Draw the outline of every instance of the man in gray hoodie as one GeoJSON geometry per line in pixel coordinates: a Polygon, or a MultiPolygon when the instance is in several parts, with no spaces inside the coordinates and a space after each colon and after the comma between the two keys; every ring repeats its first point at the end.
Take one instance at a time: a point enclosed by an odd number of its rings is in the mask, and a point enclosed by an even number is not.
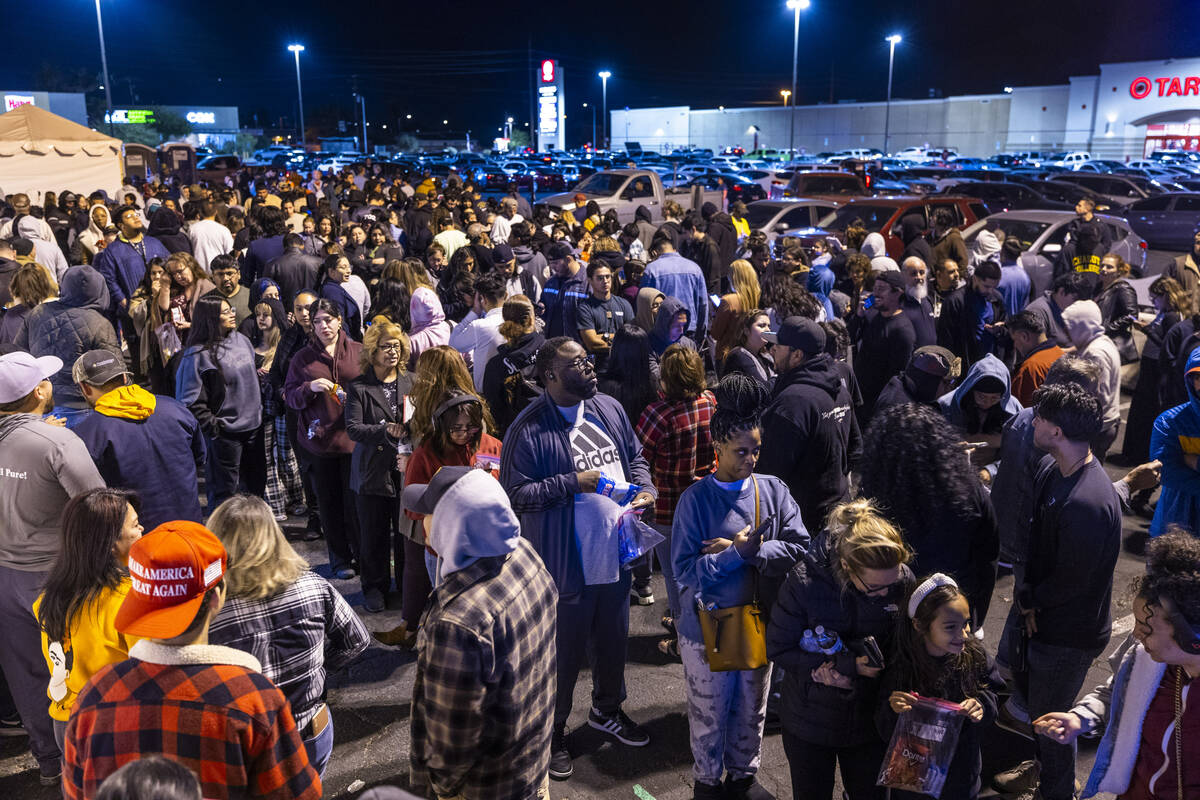
{"type": "Polygon", "coordinates": [[[1117,435],[1120,419],[1121,359],[1116,345],[1104,332],[1101,312],[1096,302],[1089,300],[1078,300],[1062,311],[1064,325],[1078,355],[1096,362],[1101,367],[1101,375],[1097,386],[1102,412],[1102,429],[1096,440],[1091,443],[1093,455],[1102,462],[1117,435]]]}
{"type": "Polygon", "coordinates": [[[66,428],[42,420],[54,405],[52,378],[64,367],[60,359],[51,355],[37,358],[23,351],[0,356],[0,521],[0,646],[0,667],[29,736],[31,750],[39,764],[43,785],[55,785],[61,775],[60,752],[53,734],[46,691],[50,676],[41,652],[41,632],[32,608],[57,557],[60,545],[60,517],[69,498],[105,485],[81,440],[66,428]]]}

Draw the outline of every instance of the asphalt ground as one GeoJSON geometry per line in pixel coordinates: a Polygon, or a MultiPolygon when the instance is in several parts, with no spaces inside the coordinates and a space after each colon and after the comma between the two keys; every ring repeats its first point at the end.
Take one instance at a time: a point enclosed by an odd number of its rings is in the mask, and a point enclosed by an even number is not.
{"type": "MultiPolygon", "coordinates": [[[[667,606],[662,576],[656,572],[652,584],[657,601],[653,606],[631,605],[626,675],[627,695],[624,710],[648,730],[652,742],[645,748],[628,748],[585,726],[592,685],[585,670],[577,685],[568,741],[574,758],[574,776],[568,781],[550,783],[552,800],[584,799],[683,800],[692,797],[692,776],[682,666],[659,653],[656,644],[665,635],[659,621],[667,606]]],[[[354,798],[373,785],[407,785],[410,713],[415,657],[412,652],[375,643],[352,665],[329,676],[328,695],[335,727],[335,747],[324,781],[326,798],[354,798]]],[[[59,788],[39,786],[37,768],[23,736],[0,737],[0,797],[48,800],[62,796],[59,788]]],[[[1114,628],[1109,648],[1093,664],[1082,690],[1084,694],[1111,674],[1106,657],[1132,629],[1130,584],[1144,571],[1142,559],[1123,551],[1115,569],[1112,609],[1114,628]]],[[[985,772],[1001,771],[1033,755],[1032,742],[994,727],[984,741],[985,772]]],[[[758,780],[778,798],[791,796],[790,773],[778,733],[765,736],[758,780]]],[[[342,581],[332,580],[373,631],[386,631],[399,624],[399,595],[388,597],[388,609],[375,615],[364,612],[358,580],[342,581]]],[[[1012,599],[1013,577],[999,578],[984,630],[986,647],[994,654],[1012,599]]],[[[330,577],[324,543],[295,541],[294,546],[326,579],[330,577]]],[[[1094,759],[1095,741],[1080,740],[1077,777],[1085,781],[1094,759]]],[[[1123,536],[1145,531],[1148,521],[1128,514],[1123,521],[1123,536]]],[[[298,534],[305,521],[292,518],[284,528],[298,534]]],[[[1157,272],[1170,254],[1156,254],[1150,271],[1157,272]]],[[[1126,469],[1105,467],[1115,481],[1126,469]]],[[[1131,388],[1134,371],[1128,367],[1124,385],[1131,388]]],[[[1121,417],[1129,410],[1126,394],[1121,417]]]]}

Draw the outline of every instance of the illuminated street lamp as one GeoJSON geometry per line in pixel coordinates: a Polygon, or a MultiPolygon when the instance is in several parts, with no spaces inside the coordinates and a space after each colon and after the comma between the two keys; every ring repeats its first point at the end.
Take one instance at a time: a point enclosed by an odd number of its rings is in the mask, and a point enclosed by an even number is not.
{"type": "Polygon", "coordinates": [[[897,34],[889,35],[885,40],[890,44],[887,96],[887,100],[885,114],[885,126],[884,155],[888,154],[888,147],[890,135],[890,108],[892,93],[892,85],[895,45],[902,41],[902,37],[897,34]]]}
{"type": "MultiPolygon", "coordinates": [[[[810,0],[787,0],[786,7],[794,11],[794,33],[793,68],[791,96],[795,96],[797,88],[798,54],[798,47],[800,12],[809,8],[811,4],[810,0]]],[[[793,103],[790,119],[789,154],[789,161],[794,159],[795,149],[794,139],[795,131],[795,104],[793,103]]]]}
{"type": "Polygon", "coordinates": [[[780,91],[783,98],[783,103],[785,107],[788,105],[788,98],[791,96],[792,92],[786,89],[780,91]]]}
{"type": "Polygon", "coordinates": [[[603,129],[605,150],[609,150],[608,143],[608,130],[607,107],[607,80],[612,76],[610,71],[605,70],[598,73],[598,77],[602,79],[602,125],[603,129]]]}
{"type": "Polygon", "coordinates": [[[306,147],[305,130],[303,106],[300,64],[300,53],[305,50],[304,45],[298,44],[288,45],[288,50],[294,54],[295,62],[298,97],[299,121],[300,135],[302,147],[306,147]]]}

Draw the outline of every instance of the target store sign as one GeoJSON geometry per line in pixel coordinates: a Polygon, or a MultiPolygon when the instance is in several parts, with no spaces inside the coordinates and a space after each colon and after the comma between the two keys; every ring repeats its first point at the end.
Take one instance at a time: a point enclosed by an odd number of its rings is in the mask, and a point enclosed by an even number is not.
{"type": "Polygon", "coordinates": [[[1200,76],[1184,76],[1160,77],[1138,76],[1133,79],[1129,86],[1129,95],[1136,100],[1141,100],[1152,96],[1160,98],[1175,96],[1200,96],[1200,76]]]}

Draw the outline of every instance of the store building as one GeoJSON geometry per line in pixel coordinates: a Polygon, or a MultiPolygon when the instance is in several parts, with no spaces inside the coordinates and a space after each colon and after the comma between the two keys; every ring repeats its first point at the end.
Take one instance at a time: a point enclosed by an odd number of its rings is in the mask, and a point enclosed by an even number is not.
{"type": "Polygon", "coordinates": [[[0,99],[4,103],[0,108],[0,112],[10,111],[22,105],[31,104],[81,125],[88,126],[88,119],[84,93],[47,92],[24,90],[0,90],[0,99]]]}
{"type": "MultiPolygon", "coordinates": [[[[954,149],[962,155],[986,157],[1003,151],[1088,150],[1094,157],[1127,160],[1138,159],[1157,149],[1200,149],[1200,58],[1099,65],[1099,75],[1072,77],[1067,85],[1009,87],[997,93],[914,100],[894,99],[891,104],[887,149],[893,152],[911,146],[954,149]]],[[[689,146],[719,149],[728,146],[786,149],[789,145],[792,108],[779,105],[770,107],[695,109],[686,106],[611,110],[610,117],[612,146],[621,150],[625,141],[639,142],[646,151],[664,152],[689,146]]],[[[795,107],[795,147],[803,152],[814,153],[855,148],[884,148],[886,102],[842,102],[795,107]]]]}
{"type": "MultiPolygon", "coordinates": [[[[111,122],[115,124],[142,125],[153,127],[158,112],[171,112],[183,118],[189,124],[190,132],[185,138],[190,144],[218,147],[235,140],[239,132],[239,122],[238,107],[216,106],[167,106],[157,105],[152,107],[117,107],[111,112],[111,122]]],[[[110,122],[110,117],[106,112],[105,123],[110,122]]]]}

